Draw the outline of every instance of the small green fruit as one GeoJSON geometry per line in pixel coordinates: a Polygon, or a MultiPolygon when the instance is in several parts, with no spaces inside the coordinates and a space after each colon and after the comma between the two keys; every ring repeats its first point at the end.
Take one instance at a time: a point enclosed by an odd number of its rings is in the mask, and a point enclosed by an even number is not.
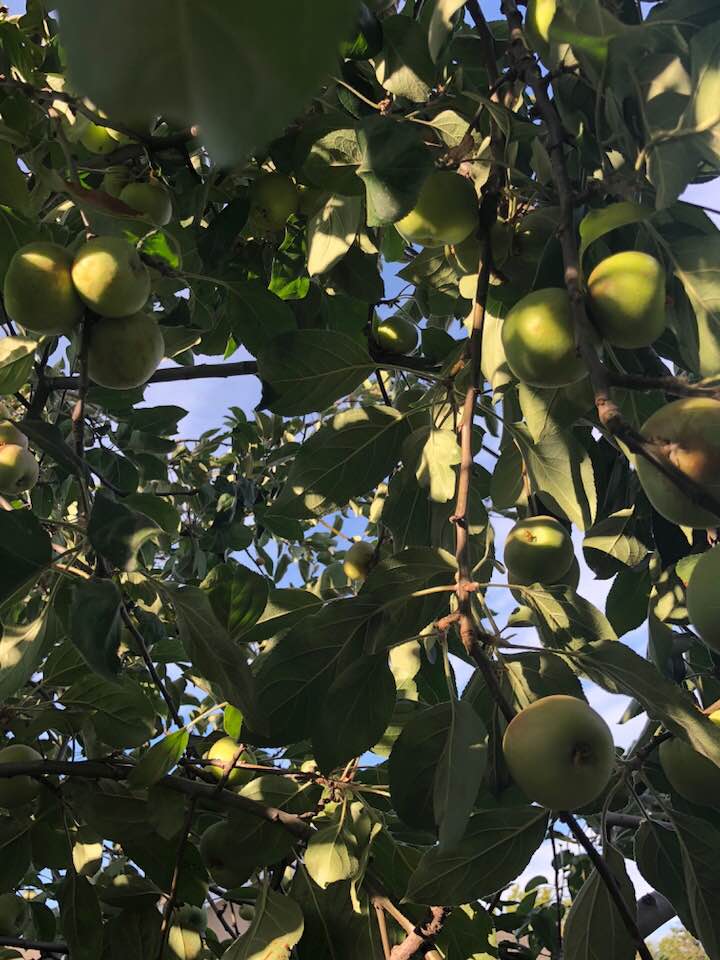
{"type": "Polygon", "coordinates": [[[79,141],[90,153],[97,155],[105,155],[110,153],[118,148],[118,141],[111,136],[109,131],[106,127],[96,124],[90,120],[83,128],[79,141]]]}
{"type": "Polygon", "coordinates": [[[410,321],[402,317],[396,316],[383,320],[378,320],[373,326],[373,336],[382,351],[397,355],[406,355],[415,351],[418,343],[418,331],[416,326],[410,321]]]}
{"type": "Polygon", "coordinates": [[[227,770],[231,770],[227,782],[229,786],[240,784],[246,780],[242,770],[237,768],[231,768],[231,764],[235,761],[239,745],[234,739],[228,736],[217,740],[204,755],[205,759],[213,762],[212,766],[207,766],[203,769],[213,774],[218,781],[222,778],[227,770]]]}
{"type": "Polygon", "coordinates": [[[13,496],[32,489],[37,482],[39,474],[39,466],[37,461],[27,448],[19,445],[11,444],[5,444],[0,447],[0,492],[13,496]]]}
{"type": "Polygon", "coordinates": [[[573,545],[570,536],[564,527],[554,518],[547,516],[538,516],[519,521],[508,534],[504,550],[504,561],[508,571],[508,578],[510,582],[526,585],[536,582],[550,584],[559,582],[571,567],[574,557],[573,545]]]}
{"type": "Polygon", "coordinates": [[[18,446],[24,449],[28,449],[28,440],[27,436],[8,420],[4,420],[0,422],[0,446],[7,444],[18,446]]]}
{"type": "Polygon", "coordinates": [[[597,265],[589,277],[588,286],[593,316],[604,339],[613,345],[623,348],[632,349],[647,346],[657,340],[665,328],[665,273],[661,265],[654,257],[639,251],[626,251],[607,258],[597,265]]]}
{"type": "Polygon", "coordinates": [[[202,938],[197,931],[174,925],[169,928],[164,960],[196,960],[201,954],[203,949],[202,938]]]}
{"type": "Polygon", "coordinates": [[[138,387],[147,382],[159,365],[164,355],[164,341],[159,326],[149,315],[138,313],[131,316],[115,319],[104,317],[98,319],[89,329],[88,370],[90,378],[96,383],[107,388],[123,390],[138,387]]]}
{"type": "Polygon", "coordinates": [[[238,843],[237,832],[229,822],[221,821],[209,827],[203,834],[200,840],[200,853],[205,865],[215,882],[226,889],[231,889],[245,883],[252,871],[252,867],[245,869],[238,869],[238,865],[243,861],[243,855],[242,844],[238,843]]]}
{"type": "Polygon", "coordinates": [[[448,171],[438,171],[429,175],[422,185],[415,208],[394,226],[406,241],[428,247],[461,244],[478,226],[478,199],[472,182],[464,177],[448,171]]]}
{"type": "Polygon", "coordinates": [[[569,299],[566,290],[551,288],[536,291],[524,297],[509,311],[502,325],[502,340],[508,365],[518,380],[536,387],[556,387],[569,385],[583,378],[588,371],[577,352],[569,299]]]}
{"type": "Polygon", "coordinates": [[[26,910],[26,905],[23,899],[12,893],[0,894],[0,935],[8,937],[18,936],[22,929],[25,920],[26,910]]]}
{"type": "Polygon", "coordinates": [[[124,165],[111,165],[106,168],[102,183],[102,189],[108,194],[113,197],[118,198],[123,188],[128,184],[130,177],[130,170],[124,165]]]}
{"type": "Polygon", "coordinates": [[[60,245],[48,242],[35,242],[22,247],[14,254],[7,271],[4,282],[4,304],[10,318],[28,330],[41,334],[69,336],[83,314],[83,305],[75,290],[71,277],[72,255],[60,245]]]}
{"type": "Polygon", "coordinates": [[[175,921],[176,925],[189,930],[194,930],[202,934],[207,929],[208,919],[206,908],[186,904],[175,911],[175,921]]]}
{"type": "Polygon", "coordinates": [[[705,806],[720,806],[720,768],[711,761],[694,750],[689,744],[676,738],[662,743],[659,748],[659,760],[664,773],[674,790],[688,801],[705,806]]]}
{"type": "Polygon", "coordinates": [[[114,318],[127,317],[138,312],[146,304],[150,291],[150,274],[134,247],[125,240],[117,237],[98,237],[87,242],[80,248],[72,267],[72,279],[79,296],[90,308],[101,316],[114,318]]]}
{"type": "MultiPolygon", "coordinates": [[[[20,775],[7,778],[0,778],[0,806],[10,810],[30,803],[39,795],[40,787],[38,781],[28,776],[20,775]]],[[[36,751],[30,747],[22,744],[14,744],[0,750],[0,765],[4,763],[26,763],[42,761],[42,756],[36,751]]]]}
{"type": "Polygon", "coordinates": [[[686,600],[690,620],[704,642],[716,652],[720,654],[720,559],[720,550],[716,547],[703,554],[695,565],[687,587],[686,600]]]}
{"type": "MultiPolygon", "coordinates": [[[[686,398],[667,404],[651,415],[642,428],[642,434],[663,444],[658,450],[659,454],[682,471],[716,497],[720,497],[720,403],[712,399],[700,398],[686,398]]],[[[648,498],[657,511],[673,523],[701,529],[718,526],[718,517],[693,503],[674,483],[643,458],[637,457],[636,464],[638,478],[648,498]]]]}
{"type": "Polygon", "coordinates": [[[349,580],[358,580],[363,581],[367,578],[375,551],[372,544],[361,541],[354,544],[347,552],[343,561],[343,569],[349,580]]]}
{"type": "Polygon", "coordinates": [[[255,907],[249,904],[245,904],[238,907],[238,912],[241,919],[247,922],[252,922],[255,916],[255,907]]]}
{"type": "Polygon", "coordinates": [[[299,198],[298,190],[294,182],[288,177],[279,173],[262,174],[253,184],[251,188],[251,208],[254,221],[267,230],[279,230],[284,226],[290,216],[298,212],[299,198]]]}
{"type": "Polygon", "coordinates": [[[615,752],[612,734],[604,719],[582,700],[564,695],[554,695],[540,699],[515,716],[506,730],[503,741],[504,755],[514,781],[529,799],[553,810],[575,810],[595,800],[607,786],[615,765],[615,752]]]}
{"type": "Polygon", "coordinates": [[[172,201],[170,193],[164,185],[155,181],[143,183],[130,183],[122,189],[119,195],[119,199],[128,206],[147,216],[156,226],[166,226],[172,218],[172,201]]]}

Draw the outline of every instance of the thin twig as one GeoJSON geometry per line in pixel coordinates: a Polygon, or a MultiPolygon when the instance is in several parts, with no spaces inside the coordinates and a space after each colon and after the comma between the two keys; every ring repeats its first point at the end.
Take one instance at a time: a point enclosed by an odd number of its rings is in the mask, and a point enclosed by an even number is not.
{"type": "MultiPolygon", "coordinates": [[[[80,326],[80,345],[78,359],[80,373],[78,379],[78,397],[71,416],[75,452],[79,460],[84,461],[85,445],[84,423],[85,419],[85,403],[89,385],[88,374],[89,325],[88,317],[84,316],[80,326]]],[[[80,468],[77,473],[81,496],[81,505],[84,516],[89,518],[91,503],[86,478],[80,468]]]]}
{"type": "Polygon", "coordinates": [[[170,715],[180,730],[184,727],[184,723],[166,687],[161,678],[153,661],[144,638],[132,618],[124,603],[120,607],[121,618],[138,646],[143,660],[152,679],[168,708],[170,715]]]}
{"type": "Polygon", "coordinates": [[[614,903],[624,925],[635,946],[637,952],[643,960],[653,960],[652,955],[638,929],[636,918],[631,912],[625,900],[614,876],[610,870],[607,863],[597,850],[574,816],[570,813],[563,812],[559,815],[561,820],[566,824],[574,837],[584,849],[597,871],[614,903]]]}
{"type": "Polygon", "coordinates": [[[188,840],[195,811],[196,799],[191,799],[188,804],[183,828],[177,848],[173,872],[169,894],[164,905],[160,931],[160,942],[156,960],[162,960],[164,955],[170,928],[172,913],[177,901],[177,893],[183,856],[188,840]]]}
{"type": "Polygon", "coordinates": [[[563,907],[562,906],[562,894],[560,878],[560,869],[555,832],[552,828],[550,834],[551,845],[553,857],[553,862],[556,902],[556,926],[559,956],[562,956],[563,941],[562,928],[563,907]]]}
{"type": "Polygon", "coordinates": [[[388,933],[384,909],[376,897],[372,897],[372,904],[375,910],[383,950],[384,960],[390,960],[390,956],[391,950],[388,933]]]}

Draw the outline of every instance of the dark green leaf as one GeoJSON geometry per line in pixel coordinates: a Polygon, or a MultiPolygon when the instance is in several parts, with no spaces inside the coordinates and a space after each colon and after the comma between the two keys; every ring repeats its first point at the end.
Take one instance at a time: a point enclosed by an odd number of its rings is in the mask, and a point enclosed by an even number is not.
{"type": "MultiPolygon", "coordinates": [[[[603,880],[594,869],[576,897],[568,914],[564,930],[564,956],[569,960],[606,960],[610,956],[615,960],[634,960],[636,953],[635,943],[629,934],[603,880]]],[[[617,883],[628,909],[635,912],[635,895],[626,871],[623,858],[615,848],[605,845],[604,858],[617,883]]]]}
{"type": "Polygon", "coordinates": [[[133,571],[137,566],[137,554],[143,544],[158,534],[160,528],[147,516],[130,509],[100,491],[95,498],[88,526],[88,538],[98,553],[122,570],[133,571]]]}
{"type": "Polygon", "coordinates": [[[172,770],[184,753],[189,741],[189,732],[185,730],[178,730],[152,746],[142,757],[133,770],[129,779],[130,787],[139,788],[151,786],[172,770]]]}
{"type": "Polygon", "coordinates": [[[13,819],[2,817],[0,821],[0,894],[14,890],[21,881],[30,867],[32,852],[30,826],[30,822],[19,822],[13,819]]]}
{"type": "Polygon", "coordinates": [[[435,774],[433,804],[435,821],[439,828],[439,849],[445,852],[457,848],[463,836],[480,788],[487,762],[487,732],[481,719],[471,704],[465,701],[451,703],[450,723],[443,752],[435,774]]]}
{"type": "Polygon", "coordinates": [[[289,896],[278,893],[266,886],[257,902],[253,921],[246,933],[233,943],[224,955],[224,960],[258,960],[262,957],[268,960],[284,960],[302,937],[304,927],[303,914],[297,902],[289,896]]]}
{"type": "Polygon", "coordinates": [[[0,511],[0,601],[4,601],[22,589],[27,589],[50,564],[52,560],[52,551],[50,537],[30,510],[25,509],[8,511],[0,511]]]}
{"type": "Polygon", "coordinates": [[[62,884],[58,897],[60,908],[60,926],[65,940],[73,957],[79,960],[100,960],[102,952],[103,931],[100,907],[94,887],[86,878],[80,877],[73,872],[68,872],[62,884]]]}
{"type": "Polygon", "coordinates": [[[395,680],[389,667],[386,653],[369,657],[361,657],[337,675],[324,696],[323,708],[315,713],[312,735],[314,753],[322,770],[328,772],[354,757],[358,757],[375,745],[384,733],[390,719],[395,701],[396,691],[395,680]]]}
{"type": "Polygon", "coordinates": [[[91,580],[80,582],[75,586],[70,611],[70,626],[69,631],[71,640],[80,651],[88,665],[101,676],[112,681],[120,669],[120,661],[117,654],[120,641],[120,606],[122,598],[119,588],[111,580],[91,580]]]}
{"type": "Polygon", "coordinates": [[[269,581],[256,573],[241,565],[235,564],[220,564],[213,568],[200,586],[207,592],[210,604],[217,619],[227,632],[231,640],[238,640],[257,623],[266,608],[269,595],[269,581]]]}

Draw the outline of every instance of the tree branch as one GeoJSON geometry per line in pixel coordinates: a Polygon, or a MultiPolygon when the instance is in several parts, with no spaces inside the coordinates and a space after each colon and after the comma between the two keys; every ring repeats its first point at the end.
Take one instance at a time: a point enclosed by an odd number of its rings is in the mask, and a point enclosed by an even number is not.
{"type": "Polygon", "coordinates": [[[433,944],[435,939],[440,932],[449,913],[449,908],[439,907],[430,907],[430,917],[421,925],[416,926],[407,936],[403,943],[396,946],[390,951],[390,960],[410,960],[422,948],[429,944],[433,944]]]}
{"type": "Polygon", "coordinates": [[[163,960],[171,923],[172,912],[177,901],[177,895],[182,859],[188,841],[195,809],[196,801],[193,797],[188,804],[183,828],[176,852],[174,865],[169,894],[164,904],[160,932],[160,941],[156,960],[163,960]]]}
{"type": "Polygon", "coordinates": [[[142,634],[132,618],[123,601],[120,606],[121,619],[131,634],[140,649],[142,658],[155,686],[161,695],[173,720],[180,730],[184,727],[183,721],[166,687],[161,678],[151,657],[146,643],[142,634]]]}
{"type": "MultiPolygon", "coordinates": [[[[216,809],[238,809],[272,823],[278,823],[299,839],[308,839],[313,830],[303,818],[285,811],[250,799],[228,790],[218,793],[216,785],[167,774],[159,782],[163,787],[196,799],[216,809]]],[[[39,778],[49,775],[72,777],[94,780],[107,779],[117,781],[127,780],[133,769],[133,765],[122,765],[101,761],[68,761],[45,760],[33,762],[0,764],[0,779],[23,775],[39,778]]]]}
{"type": "Polygon", "coordinates": [[[697,397],[713,399],[720,401],[720,386],[711,386],[700,383],[692,383],[683,377],[673,376],[649,376],[623,373],[607,370],[607,376],[609,383],[613,386],[629,390],[648,391],[659,391],[679,397],[697,397]]]}
{"type": "MultiPolygon", "coordinates": [[[[257,375],[258,370],[256,361],[240,361],[226,364],[206,364],[189,367],[180,367],[164,368],[157,371],[150,377],[147,383],[163,383],[201,379],[222,379],[237,376],[257,375]]],[[[47,384],[50,390],[78,389],[80,382],[79,376],[63,376],[48,378],[47,384]]]]}
{"type": "Polygon", "coordinates": [[[607,863],[597,850],[574,816],[570,813],[564,812],[558,816],[568,827],[573,836],[580,844],[586,852],[603,882],[617,910],[628,933],[634,942],[636,949],[642,960],[654,960],[638,928],[637,919],[630,911],[614,876],[610,870],[607,863]]]}
{"type": "Polygon", "coordinates": [[[68,954],[69,948],[64,942],[33,941],[16,937],[0,936],[0,947],[14,947],[28,951],[36,951],[42,954],[47,955],[68,954]]]}

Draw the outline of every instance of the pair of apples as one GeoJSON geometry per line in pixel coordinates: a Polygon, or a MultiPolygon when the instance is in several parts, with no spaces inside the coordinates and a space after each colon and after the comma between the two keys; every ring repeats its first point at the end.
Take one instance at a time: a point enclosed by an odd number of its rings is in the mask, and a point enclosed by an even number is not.
{"type": "Polygon", "coordinates": [[[109,236],[92,238],[82,246],[74,257],[68,250],[54,243],[41,241],[29,244],[17,251],[11,261],[4,282],[4,302],[8,315],[25,329],[37,334],[70,336],[82,319],[87,308],[98,315],[89,326],[88,366],[90,378],[97,384],[113,389],[130,389],[146,382],[161,362],[165,349],[161,330],[152,317],[142,311],[150,294],[150,274],[135,248],[123,238],[109,236]]]}

